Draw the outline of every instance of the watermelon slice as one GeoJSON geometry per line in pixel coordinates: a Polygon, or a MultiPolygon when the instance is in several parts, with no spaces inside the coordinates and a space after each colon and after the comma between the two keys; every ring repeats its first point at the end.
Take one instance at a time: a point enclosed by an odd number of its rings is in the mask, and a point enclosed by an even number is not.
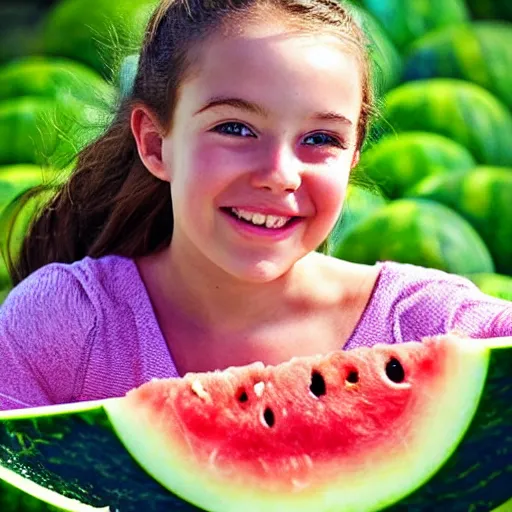
{"type": "Polygon", "coordinates": [[[281,365],[264,367],[261,363],[209,373],[188,374],[182,379],[154,380],[128,393],[126,397],[90,402],[3,412],[0,418],[0,478],[4,480],[4,496],[18,488],[35,498],[69,511],[111,510],[119,512],[185,510],[272,512],[344,512],[448,510],[452,512],[487,511],[502,505],[511,497],[512,463],[512,338],[473,340],[447,335],[399,345],[380,345],[321,356],[293,359],[281,365]]]}

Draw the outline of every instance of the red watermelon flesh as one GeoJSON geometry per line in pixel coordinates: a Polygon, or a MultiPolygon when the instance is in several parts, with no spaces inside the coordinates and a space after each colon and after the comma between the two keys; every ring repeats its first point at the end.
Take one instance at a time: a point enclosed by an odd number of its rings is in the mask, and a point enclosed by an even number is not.
{"type": "MultiPolygon", "coordinates": [[[[317,483],[319,474],[323,482],[327,474],[364,469],[364,454],[371,452],[373,457],[400,450],[386,433],[391,427],[402,440],[404,449],[412,441],[406,418],[419,414],[410,382],[393,383],[383,370],[393,353],[383,348],[364,355],[339,352],[318,360],[316,364],[311,360],[299,360],[271,369],[258,364],[243,368],[234,368],[225,374],[190,375],[171,389],[166,381],[153,382],[131,395],[134,407],[152,414],[151,422],[166,421],[163,434],[170,440],[181,434],[190,453],[202,467],[211,464],[229,479],[238,479],[285,492],[317,483]],[[315,380],[319,389],[317,397],[310,389],[315,380]],[[336,407],[342,400],[345,406],[341,409],[336,407]],[[326,462],[319,471],[322,458],[326,462]],[[279,454],[275,453],[275,446],[279,446],[279,454]],[[334,416],[326,413],[336,411],[334,416]]],[[[430,357],[425,360],[420,357],[422,350],[419,344],[416,351],[409,351],[406,363],[407,373],[431,388],[435,383],[441,365],[430,357]]]]}

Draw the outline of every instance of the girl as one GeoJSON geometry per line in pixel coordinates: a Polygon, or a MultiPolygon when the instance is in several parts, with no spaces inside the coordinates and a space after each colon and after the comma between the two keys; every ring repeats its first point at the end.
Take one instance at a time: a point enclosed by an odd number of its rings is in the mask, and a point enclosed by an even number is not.
{"type": "Polygon", "coordinates": [[[72,177],[47,205],[27,237],[12,275],[16,285],[0,311],[0,407],[4,409],[118,396],[152,378],[180,376],[189,371],[205,371],[258,361],[274,365],[290,358],[379,343],[398,343],[457,329],[472,337],[512,336],[512,304],[486,296],[466,279],[434,270],[389,262],[368,266],[341,261],[316,252],[340,215],[351,171],[357,163],[373,105],[369,61],[362,32],[337,0],[164,0],[149,22],[132,94],[122,102],[115,120],[101,138],[82,151],[72,177]]]}

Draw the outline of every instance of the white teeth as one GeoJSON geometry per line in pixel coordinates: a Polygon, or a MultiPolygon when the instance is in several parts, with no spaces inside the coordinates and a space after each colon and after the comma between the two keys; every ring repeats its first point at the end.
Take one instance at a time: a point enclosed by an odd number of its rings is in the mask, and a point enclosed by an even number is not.
{"type": "Polygon", "coordinates": [[[286,217],[271,215],[264,215],[260,213],[256,213],[236,208],[232,208],[233,213],[239,217],[256,225],[264,225],[268,228],[274,228],[274,229],[283,227],[290,219],[290,217],[286,217]]]}
{"type": "Polygon", "coordinates": [[[271,215],[269,215],[266,217],[265,224],[267,228],[272,228],[276,225],[276,221],[280,220],[279,219],[278,217],[271,215]]]}
{"type": "Polygon", "coordinates": [[[288,218],[269,215],[266,220],[265,224],[267,228],[280,228],[284,226],[288,220],[288,218]]]}
{"type": "Polygon", "coordinates": [[[258,213],[253,214],[251,221],[253,221],[251,222],[257,225],[261,225],[265,224],[266,220],[266,216],[262,214],[258,213]]]}

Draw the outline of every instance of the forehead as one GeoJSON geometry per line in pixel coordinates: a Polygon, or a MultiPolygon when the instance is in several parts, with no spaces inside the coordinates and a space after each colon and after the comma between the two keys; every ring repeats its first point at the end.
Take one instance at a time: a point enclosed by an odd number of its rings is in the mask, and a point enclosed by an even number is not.
{"type": "Polygon", "coordinates": [[[255,24],[222,38],[212,38],[203,44],[197,56],[194,69],[180,95],[188,103],[206,102],[211,96],[237,96],[261,104],[266,109],[281,115],[307,115],[308,111],[337,110],[356,124],[360,109],[362,97],[361,71],[357,53],[339,38],[329,33],[322,34],[305,32],[267,24],[255,24]]]}

